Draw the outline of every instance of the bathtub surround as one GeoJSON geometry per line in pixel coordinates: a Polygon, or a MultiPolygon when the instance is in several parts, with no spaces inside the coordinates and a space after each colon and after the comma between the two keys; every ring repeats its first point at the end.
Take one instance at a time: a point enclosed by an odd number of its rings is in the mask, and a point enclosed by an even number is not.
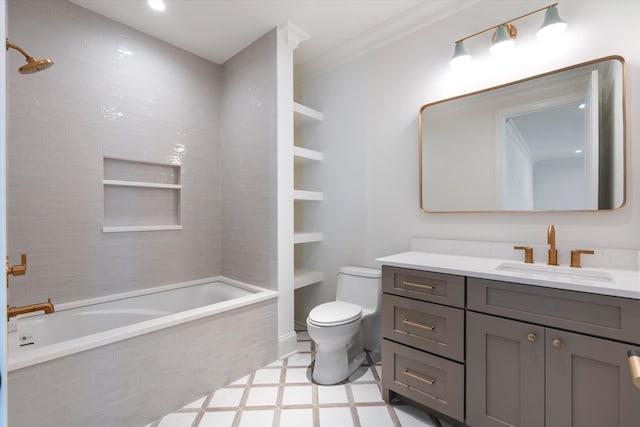
{"type": "MultiPolygon", "coordinates": [[[[52,299],[54,304],[221,275],[222,217],[219,105],[222,67],[63,0],[30,1],[12,0],[8,3],[8,35],[39,56],[50,57],[57,64],[45,72],[24,76],[16,72],[8,72],[8,243],[10,259],[18,259],[21,252],[29,254],[28,275],[13,280],[8,291],[10,305],[23,305],[52,299]],[[123,233],[103,233],[103,157],[182,165],[181,221],[184,230],[123,233]]],[[[19,54],[7,57],[9,70],[16,70],[23,60],[19,54]]]]}
{"type": "MultiPolygon", "coordinates": [[[[373,260],[379,257],[408,250],[410,239],[416,237],[492,242],[516,242],[529,245],[545,245],[547,224],[556,224],[558,254],[567,257],[570,250],[580,248],[602,248],[639,249],[640,242],[640,188],[637,176],[640,158],[634,154],[639,141],[640,125],[636,119],[640,97],[640,88],[637,84],[640,53],[634,43],[640,32],[632,17],[640,14],[640,2],[608,1],[560,2],[562,18],[571,23],[562,40],[552,48],[541,49],[534,35],[537,23],[522,23],[512,61],[499,64],[483,50],[487,40],[479,40],[479,47],[468,45],[468,49],[478,52],[466,73],[453,73],[447,62],[451,56],[451,42],[500,21],[548,4],[544,2],[483,0],[479,2],[450,2],[452,14],[402,38],[388,39],[387,44],[352,57],[321,73],[310,72],[302,77],[303,102],[324,112],[325,121],[308,133],[309,137],[323,142],[324,161],[318,168],[315,180],[322,176],[322,189],[329,197],[316,207],[318,215],[309,217],[308,228],[324,230],[324,244],[316,255],[325,278],[334,278],[341,265],[354,264],[377,266],[373,260]],[[627,205],[617,210],[594,212],[423,214],[418,208],[418,110],[422,105],[612,54],[620,55],[626,59],[627,163],[626,167],[627,205]],[[461,10],[454,10],[462,3],[466,6],[461,10]]],[[[304,310],[296,311],[298,322],[316,305],[332,299],[335,294],[335,280],[326,280],[321,286],[304,288],[304,310]]],[[[600,254],[584,257],[585,262],[593,262],[600,254]]]]}
{"type": "Polygon", "coordinates": [[[274,344],[277,330],[276,302],[274,299],[78,353],[12,371],[9,376],[8,425],[38,427],[62,426],[69,427],[139,426],[143,425],[239,378],[277,358],[274,344]]]}
{"type": "Polygon", "coordinates": [[[276,123],[277,112],[276,97],[276,30],[272,30],[223,64],[222,69],[221,129],[222,133],[220,156],[224,159],[221,163],[222,183],[222,274],[249,283],[255,283],[270,289],[277,289],[276,262],[276,123]]]}

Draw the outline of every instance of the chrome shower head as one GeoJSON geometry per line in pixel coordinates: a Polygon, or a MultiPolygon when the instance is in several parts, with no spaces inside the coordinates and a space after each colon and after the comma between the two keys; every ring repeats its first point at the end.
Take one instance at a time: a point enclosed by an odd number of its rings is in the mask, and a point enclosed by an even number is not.
{"type": "Polygon", "coordinates": [[[18,46],[10,42],[6,38],[6,50],[12,48],[20,52],[25,58],[28,63],[19,68],[19,72],[22,74],[31,74],[40,71],[44,70],[52,66],[54,62],[47,58],[38,60],[30,56],[25,50],[18,46]]]}

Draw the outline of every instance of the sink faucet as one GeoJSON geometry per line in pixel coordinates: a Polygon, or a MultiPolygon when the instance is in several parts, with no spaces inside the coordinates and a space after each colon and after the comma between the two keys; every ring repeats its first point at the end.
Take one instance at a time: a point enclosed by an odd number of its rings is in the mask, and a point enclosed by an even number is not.
{"type": "Polygon", "coordinates": [[[557,259],[557,250],[555,246],[555,229],[553,225],[549,225],[547,235],[547,242],[550,246],[548,253],[548,265],[552,265],[555,266],[559,265],[557,259]]]}
{"type": "Polygon", "coordinates": [[[54,312],[54,306],[49,298],[46,303],[41,303],[24,306],[16,307],[7,307],[7,313],[8,319],[17,315],[29,313],[39,311],[44,311],[45,314],[50,314],[54,312]]]}

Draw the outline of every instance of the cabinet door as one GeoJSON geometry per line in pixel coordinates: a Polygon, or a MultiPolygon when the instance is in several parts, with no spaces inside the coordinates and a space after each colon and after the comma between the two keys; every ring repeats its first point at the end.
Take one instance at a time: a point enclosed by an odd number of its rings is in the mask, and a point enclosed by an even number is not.
{"type": "Polygon", "coordinates": [[[629,370],[626,353],[630,346],[602,339],[547,328],[546,333],[546,427],[600,427],[604,426],[637,427],[640,423],[640,391],[633,386],[629,370]]]}
{"type": "Polygon", "coordinates": [[[521,427],[539,427],[544,425],[544,327],[468,312],[467,320],[467,424],[472,427],[514,426],[521,427]]]}

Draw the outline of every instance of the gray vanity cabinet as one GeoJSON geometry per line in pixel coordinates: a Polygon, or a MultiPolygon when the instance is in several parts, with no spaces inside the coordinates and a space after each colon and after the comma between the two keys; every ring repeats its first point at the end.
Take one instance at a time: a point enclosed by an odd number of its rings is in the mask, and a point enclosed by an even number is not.
{"type": "Polygon", "coordinates": [[[465,278],[460,276],[383,266],[382,273],[382,374],[383,400],[388,401],[397,393],[457,420],[464,421],[464,318],[465,278]]]}
{"type": "Polygon", "coordinates": [[[480,279],[468,278],[467,335],[467,425],[474,427],[510,426],[581,427],[636,427],[640,425],[640,391],[634,387],[630,378],[626,353],[629,348],[637,346],[640,324],[637,320],[640,307],[640,301],[628,299],[480,279]],[[611,337],[631,339],[630,344],[613,341],[611,337]],[[560,328],[570,328],[584,333],[574,333],[560,328]],[[603,335],[603,339],[583,334],[603,335]],[[486,313],[477,313],[470,310],[482,311],[486,313]]]}
{"type": "Polygon", "coordinates": [[[467,345],[470,350],[467,360],[467,423],[471,426],[502,427],[507,426],[530,427],[544,427],[544,393],[545,381],[544,328],[530,324],[469,312],[467,316],[467,345]]]}
{"type": "Polygon", "coordinates": [[[640,348],[640,300],[403,268],[383,266],[382,279],[382,373],[383,398],[388,401],[396,393],[471,427],[640,427],[640,391],[633,386],[626,353],[629,348],[640,348]]]}
{"type": "Polygon", "coordinates": [[[628,363],[626,352],[631,347],[626,344],[548,328],[546,332],[545,346],[546,378],[546,427],[563,427],[567,426],[596,427],[608,426],[635,427],[640,426],[640,391],[634,387],[630,378],[628,363]]]}

